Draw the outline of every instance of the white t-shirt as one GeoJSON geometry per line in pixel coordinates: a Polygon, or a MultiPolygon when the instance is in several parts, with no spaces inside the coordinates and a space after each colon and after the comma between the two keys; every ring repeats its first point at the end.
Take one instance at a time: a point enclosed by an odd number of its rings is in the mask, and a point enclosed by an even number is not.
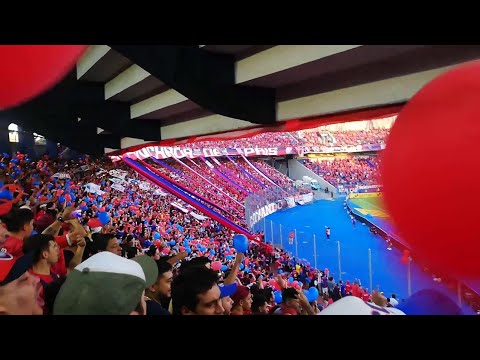
{"type": "Polygon", "coordinates": [[[395,298],[390,298],[390,304],[394,307],[398,306],[399,303],[398,302],[395,298]]]}
{"type": "Polygon", "coordinates": [[[391,307],[381,307],[373,303],[366,302],[354,296],[347,296],[335,302],[320,312],[320,315],[406,315],[401,311],[391,307]]]}

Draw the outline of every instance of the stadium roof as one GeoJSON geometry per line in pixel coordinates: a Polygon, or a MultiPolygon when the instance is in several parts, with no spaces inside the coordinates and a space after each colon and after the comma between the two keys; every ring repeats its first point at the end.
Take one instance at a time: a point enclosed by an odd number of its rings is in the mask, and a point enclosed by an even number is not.
{"type": "Polygon", "coordinates": [[[274,126],[284,121],[404,103],[427,82],[453,65],[480,57],[480,46],[370,45],[194,45],[190,46],[140,45],[91,45],[76,66],[63,82],[47,93],[21,107],[0,113],[28,130],[34,131],[80,151],[97,154],[155,141],[183,138],[261,126],[274,126]]]}

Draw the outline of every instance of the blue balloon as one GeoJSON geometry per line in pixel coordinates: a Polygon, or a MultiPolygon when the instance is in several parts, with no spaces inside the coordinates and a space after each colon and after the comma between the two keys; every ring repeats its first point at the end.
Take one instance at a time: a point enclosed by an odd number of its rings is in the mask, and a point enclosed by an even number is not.
{"type": "Polygon", "coordinates": [[[67,206],[71,206],[72,204],[73,203],[69,202],[68,201],[67,206]]]}
{"type": "Polygon", "coordinates": [[[100,196],[98,196],[97,199],[98,202],[102,202],[103,200],[104,199],[100,196]]]}
{"type": "Polygon", "coordinates": [[[274,301],[278,304],[282,303],[282,293],[279,291],[275,291],[274,294],[274,301]]]}
{"type": "Polygon", "coordinates": [[[211,249],[210,252],[211,255],[215,255],[215,250],[213,249],[211,249]]]}
{"type": "Polygon", "coordinates": [[[102,224],[105,225],[109,223],[110,219],[110,216],[105,212],[103,212],[98,214],[98,217],[102,224]]]}
{"type": "Polygon", "coordinates": [[[295,280],[294,279],[293,277],[289,277],[288,282],[291,283],[295,280]]]}
{"type": "Polygon", "coordinates": [[[176,242],[175,240],[171,240],[170,243],[171,246],[173,246],[177,243],[176,242]]]}
{"type": "Polygon", "coordinates": [[[160,239],[160,234],[159,233],[155,233],[153,237],[155,237],[153,238],[157,240],[160,239]]]}
{"type": "Polygon", "coordinates": [[[248,267],[244,269],[245,274],[246,273],[249,273],[250,271],[250,270],[248,267]]]}
{"type": "Polygon", "coordinates": [[[233,256],[232,255],[228,255],[224,258],[226,258],[226,260],[232,260],[233,258],[233,256]]]}
{"type": "Polygon", "coordinates": [[[185,240],[184,239],[183,244],[186,249],[188,246],[189,245],[187,240],[185,240]]]}
{"type": "Polygon", "coordinates": [[[308,291],[307,298],[308,301],[311,302],[316,301],[319,296],[319,293],[317,288],[315,287],[310,287],[308,291]]]}
{"type": "Polygon", "coordinates": [[[65,202],[65,197],[64,196],[60,196],[58,199],[58,201],[60,204],[64,204],[65,202]]]}
{"type": "Polygon", "coordinates": [[[244,253],[248,250],[249,242],[248,244],[248,239],[245,235],[241,234],[238,234],[234,236],[233,242],[234,248],[239,252],[244,253]]]}
{"type": "Polygon", "coordinates": [[[88,209],[88,207],[86,206],[82,206],[81,209],[83,211],[87,211],[88,209]]]}
{"type": "MultiPolygon", "coordinates": [[[[113,206],[112,204],[109,204],[107,208],[109,210],[111,210],[113,206]]],[[[72,198],[72,200],[73,200],[73,199],[72,198]]]]}
{"type": "Polygon", "coordinates": [[[227,266],[226,265],[222,265],[221,270],[221,271],[225,272],[227,270],[227,266]]]}
{"type": "Polygon", "coordinates": [[[191,248],[190,247],[186,247],[186,249],[185,249],[188,254],[192,253],[191,252],[191,248]]]}
{"type": "Polygon", "coordinates": [[[244,264],[241,263],[239,267],[240,270],[244,270],[245,267],[244,264]]]}

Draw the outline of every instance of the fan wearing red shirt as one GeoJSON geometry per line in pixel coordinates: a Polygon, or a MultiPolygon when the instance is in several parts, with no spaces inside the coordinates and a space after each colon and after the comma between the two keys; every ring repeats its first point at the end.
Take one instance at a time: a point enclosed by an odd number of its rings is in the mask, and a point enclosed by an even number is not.
{"type": "Polygon", "coordinates": [[[236,291],[231,297],[234,303],[231,311],[231,315],[251,315],[252,295],[250,292],[250,289],[245,286],[238,286],[236,291]]]}
{"type": "Polygon", "coordinates": [[[28,209],[19,209],[17,210],[13,210],[5,216],[4,221],[10,236],[8,236],[3,244],[0,244],[1,249],[15,257],[23,256],[23,241],[30,235],[33,230],[34,215],[32,211],[28,209]]]}
{"type": "Polygon", "coordinates": [[[26,238],[24,245],[25,252],[33,252],[33,262],[31,268],[27,271],[41,280],[43,287],[40,293],[41,300],[45,298],[45,287],[56,279],[67,275],[67,270],[65,266],[65,261],[59,261],[63,255],[63,251],[61,251],[59,246],[52,235],[39,234],[26,238]]]}

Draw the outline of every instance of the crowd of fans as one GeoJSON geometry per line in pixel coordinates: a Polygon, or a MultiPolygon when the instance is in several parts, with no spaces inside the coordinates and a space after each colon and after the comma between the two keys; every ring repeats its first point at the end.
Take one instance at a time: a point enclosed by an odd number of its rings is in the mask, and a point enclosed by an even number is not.
{"type": "Polygon", "coordinates": [[[304,160],[303,162],[305,166],[334,186],[337,187],[341,185],[345,187],[361,185],[374,185],[378,184],[377,173],[378,175],[378,159],[374,156],[364,156],[358,157],[352,156],[348,158],[335,158],[327,160],[322,160],[318,161],[314,160],[304,160]]]}
{"type": "MultiPolygon", "coordinates": [[[[287,177],[260,160],[245,160],[241,158],[221,158],[204,159],[169,159],[161,161],[148,160],[147,164],[173,181],[189,189],[192,193],[207,199],[219,207],[215,209],[241,227],[247,227],[245,220],[245,201],[247,197],[253,197],[257,194],[267,189],[273,189],[277,192],[284,193],[289,190],[294,191],[292,181],[287,177]]],[[[204,204],[210,207],[212,205],[204,204]]]]}
{"type": "Polygon", "coordinates": [[[381,145],[385,144],[389,133],[389,129],[381,128],[374,128],[362,130],[330,130],[324,129],[312,129],[289,132],[275,132],[258,134],[253,137],[233,140],[220,140],[199,142],[179,145],[180,148],[238,148],[242,149],[247,148],[265,148],[276,147],[281,148],[305,146],[308,147],[329,147],[340,146],[344,147],[362,145],[381,145]]]}
{"type": "MultiPolygon", "coordinates": [[[[233,244],[234,232],[207,218],[199,219],[173,205],[189,209],[189,205],[169,194],[160,193],[155,185],[141,186],[143,179],[123,163],[113,164],[106,160],[55,161],[45,158],[34,163],[25,155],[17,154],[12,158],[5,153],[0,160],[0,213],[1,217],[0,242],[2,258],[0,262],[0,312],[8,314],[143,314],[151,315],[185,314],[227,314],[236,315],[259,314],[318,314],[327,306],[349,295],[388,306],[382,294],[364,289],[359,282],[336,284],[326,269],[320,272],[308,263],[262,242],[263,234],[257,234],[258,242],[252,240],[247,251],[238,253],[233,244]],[[120,177],[123,191],[113,187],[120,177]],[[88,184],[95,184],[103,190],[93,190],[88,184]],[[117,170],[115,180],[110,170],[117,170]]],[[[233,186],[207,170],[200,161],[191,167],[229,195],[240,199],[240,192],[232,190],[233,186]]],[[[246,187],[245,175],[223,158],[220,163],[234,175],[238,175],[239,184],[246,187]]],[[[205,184],[184,168],[174,167],[189,175],[188,184],[190,188],[205,189],[205,184]]],[[[284,175],[276,174],[263,163],[254,161],[272,180],[284,184],[284,175]]],[[[253,191],[268,183],[257,176],[259,186],[249,183],[248,191],[253,191]]],[[[247,170],[247,163],[238,162],[247,170]]],[[[216,190],[208,193],[210,198],[216,190]]]]}
{"type": "MultiPolygon", "coordinates": [[[[0,314],[51,314],[230,315],[270,314],[283,315],[364,314],[403,314],[402,302],[393,294],[388,298],[378,291],[364,288],[359,280],[336,282],[327,269],[317,270],[309,263],[263,242],[264,233],[257,233],[247,250],[237,251],[233,231],[206,217],[198,216],[190,205],[148,182],[122,162],[113,164],[107,159],[91,161],[88,157],[77,161],[52,160],[45,157],[38,161],[31,161],[26,154],[17,153],[13,157],[7,154],[0,155],[0,314]]],[[[231,218],[244,225],[246,198],[257,205],[277,199],[282,195],[293,196],[297,193],[289,179],[260,160],[251,160],[220,158],[216,161],[208,160],[214,169],[202,159],[165,161],[166,166],[149,160],[148,164],[164,175],[231,212],[231,218]],[[265,175],[260,175],[251,165],[265,175]]],[[[316,170],[332,184],[350,183],[367,184],[374,176],[363,176],[378,165],[374,157],[357,157],[306,166],[320,166],[316,170]],[[322,173],[327,166],[331,174],[322,173]]]]}
{"type": "Polygon", "coordinates": [[[200,141],[198,142],[180,145],[181,148],[189,148],[193,149],[198,148],[258,148],[283,147],[291,147],[299,144],[298,140],[294,135],[294,133],[280,132],[272,132],[270,133],[262,133],[251,137],[231,140],[200,141]]]}
{"type": "Polygon", "coordinates": [[[296,133],[296,136],[299,140],[300,145],[312,147],[315,146],[340,146],[344,147],[362,145],[373,145],[377,144],[380,145],[385,144],[389,133],[389,129],[368,129],[370,130],[342,131],[310,130],[306,131],[300,131],[296,133]]]}

